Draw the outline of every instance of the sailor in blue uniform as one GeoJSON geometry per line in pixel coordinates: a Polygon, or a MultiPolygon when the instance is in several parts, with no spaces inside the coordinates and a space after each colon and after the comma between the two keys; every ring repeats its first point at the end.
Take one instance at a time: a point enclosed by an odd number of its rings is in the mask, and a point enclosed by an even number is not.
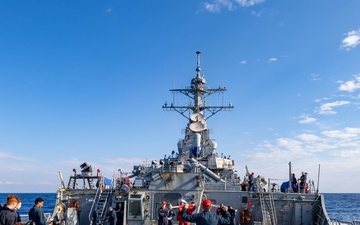
{"type": "Polygon", "coordinates": [[[223,206],[222,211],[222,215],[217,215],[209,210],[212,208],[212,202],[208,199],[206,199],[202,202],[203,212],[191,215],[187,213],[187,209],[189,205],[190,204],[185,204],[184,209],[182,212],[182,219],[189,222],[194,222],[198,225],[205,225],[230,224],[230,215],[226,206],[223,206]]]}
{"type": "Polygon", "coordinates": [[[18,197],[13,195],[9,195],[7,198],[7,201],[5,205],[1,205],[0,208],[0,224],[3,225],[12,225],[16,224],[16,218],[17,216],[16,207],[19,201],[20,201],[18,197]]]}
{"type": "Polygon", "coordinates": [[[249,179],[248,184],[249,188],[248,186],[248,191],[254,191],[254,172],[253,172],[249,175],[248,179],[249,179]]]}
{"type": "Polygon", "coordinates": [[[35,200],[35,204],[30,210],[28,213],[29,217],[29,220],[32,220],[35,225],[47,225],[46,219],[44,213],[42,209],[41,209],[44,203],[44,201],[42,198],[38,198],[36,199],[35,200]]]}
{"type": "Polygon", "coordinates": [[[117,222],[117,218],[115,210],[113,210],[113,209],[110,205],[107,217],[110,225],[115,225],[117,222]]]}
{"type": "Polygon", "coordinates": [[[162,208],[161,206],[158,210],[158,225],[168,225],[168,220],[169,212],[167,208],[166,207],[166,202],[164,201],[161,202],[162,208]]]}
{"type": "Polygon", "coordinates": [[[236,223],[236,213],[235,209],[231,206],[229,204],[228,209],[228,211],[230,215],[230,225],[235,225],[236,223]]]}
{"type": "Polygon", "coordinates": [[[293,190],[293,192],[297,192],[297,180],[294,173],[292,173],[291,184],[291,186],[293,190]]]}
{"type": "Polygon", "coordinates": [[[92,225],[99,225],[101,221],[100,219],[99,212],[101,211],[100,208],[95,209],[97,210],[93,210],[92,215],[92,225]]]}

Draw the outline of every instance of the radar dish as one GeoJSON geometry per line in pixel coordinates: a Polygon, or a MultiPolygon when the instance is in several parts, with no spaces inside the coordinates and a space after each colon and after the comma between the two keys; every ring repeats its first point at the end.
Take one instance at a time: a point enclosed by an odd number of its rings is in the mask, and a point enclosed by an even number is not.
{"type": "Polygon", "coordinates": [[[191,115],[190,116],[191,121],[196,122],[200,122],[204,120],[204,115],[201,113],[195,113],[191,115]]]}
{"type": "Polygon", "coordinates": [[[190,124],[189,128],[194,132],[200,132],[205,130],[206,128],[205,124],[204,124],[201,122],[195,122],[191,124],[190,124]]]}

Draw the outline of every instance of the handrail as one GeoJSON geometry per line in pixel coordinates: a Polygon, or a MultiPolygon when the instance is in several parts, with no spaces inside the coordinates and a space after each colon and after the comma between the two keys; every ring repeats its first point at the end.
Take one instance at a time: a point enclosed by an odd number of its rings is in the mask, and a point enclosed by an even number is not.
{"type": "Polygon", "coordinates": [[[97,205],[99,196],[100,196],[101,192],[101,185],[99,185],[99,188],[98,186],[97,191],[95,195],[94,201],[91,207],[91,210],[89,212],[89,217],[88,215],[90,223],[92,224],[92,214],[94,210],[94,206],[97,205]]]}
{"type": "Polygon", "coordinates": [[[110,197],[110,196],[112,193],[113,189],[111,187],[110,189],[106,189],[109,190],[106,195],[104,207],[102,210],[103,210],[101,216],[102,218],[100,219],[104,220],[106,217],[106,208],[107,210],[108,201],[110,197]]]}

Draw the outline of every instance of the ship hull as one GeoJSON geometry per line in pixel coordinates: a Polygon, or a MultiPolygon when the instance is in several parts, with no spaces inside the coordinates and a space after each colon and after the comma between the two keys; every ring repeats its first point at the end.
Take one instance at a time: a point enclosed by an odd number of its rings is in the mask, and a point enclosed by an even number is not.
{"type": "MultiPolygon", "coordinates": [[[[245,191],[241,191],[240,185],[233,185],[221,183],[209,185],[212,189],[206,189],[207,185],[201,186],[197,186],[196,180],[184,184],[181,180],[175,189],[170,189],[169,183],[163,181],[156,185],[144,188],[130,188],[126,185],[119,185],[113,189],[102,189],[100,195],[105,196],[100,198],[98,189],[88,190],[83,190],[63,189],[59,190],[57,197],[57,205],[62,205],[66,208],[73,208],[74,202],[78,202],[77,224],[82,225],[86,225],[90,224],[92,211],[99,205],[98,201],[102,198],[106,202],[103,204],[103,219],[106,220],[106,213],[108,205],[115,208],[120,201],[124,207],[124,224],[133,225],[137,225],[141,224],[148,225],[157,224],[158,218],[158,210],[161,206],[161,202],[164,201],[175,206],[175,212],[180,198],[191,204],[195,204],[197,208],[194,213],[202,210],[200,206],[203,199],[210,199],[213,204],[212,212],[215,212],[218,205],[222,203],[227,206],[231,206],[235,209],[236,215],[236,224],[240,224],[242,211],[247,208],[251,215],[251,219],[254,224],[274,224],[274,220],[279,225],[297,224],[308,225],[316,224],[323,225],[329,225],[330,221],[325,208],[323,195],[315,193],[296,193],[245,191]],[[192,188],[188,188],[192,184],[192,188]]],[[[174,225],[178,223],[177,219],[173,218],[174,225]]]]}

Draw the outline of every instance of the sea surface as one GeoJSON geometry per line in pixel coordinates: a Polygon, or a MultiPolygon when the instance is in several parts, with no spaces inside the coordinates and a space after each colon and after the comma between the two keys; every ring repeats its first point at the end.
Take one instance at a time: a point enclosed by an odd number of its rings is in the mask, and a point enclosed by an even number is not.
{"type": "Polygon", "coordinates": [[[349,193],[344,194],[342,193],[326,193],[324,194],[326,210],[331,220],[348,221],[360,221],[360,193],[349,194],[349,193]]]}
{"type": "Polygon", "coordinates": [[[44,199],[44,204],[42,210],[43,208],[44,213],[53,213],[53,210],[55,205],[56,197],[56,193],[0,193],[0,204],[5,204],[6,202],[7,197],[9,194],[18,196],[22,202],[22,206],[19,211],[20,214],[28,214],[29,210],[34,206],[36,198],[40,197],[44,199]]]}
{"type": "MultiPolygon", "coordinates": [[[[346,221],[360,221],[360,193],[353,194],[345,193],[324,193],[325,203],[327,212],[331,220],[346,221]]],[[[6,203],[6,199],[9,194],[13,194],[18,196],[22,201],[22,206],[18,213],[23,214],[27,214],[28,212],[34,204],[36,198],[40,197],[44,199],[44,204],[43,209],[44,213],[53,213],[53,207],[55,206],[56,194],[54,193],[0,193],[0,203],[2,204],[6,203]]]]}

